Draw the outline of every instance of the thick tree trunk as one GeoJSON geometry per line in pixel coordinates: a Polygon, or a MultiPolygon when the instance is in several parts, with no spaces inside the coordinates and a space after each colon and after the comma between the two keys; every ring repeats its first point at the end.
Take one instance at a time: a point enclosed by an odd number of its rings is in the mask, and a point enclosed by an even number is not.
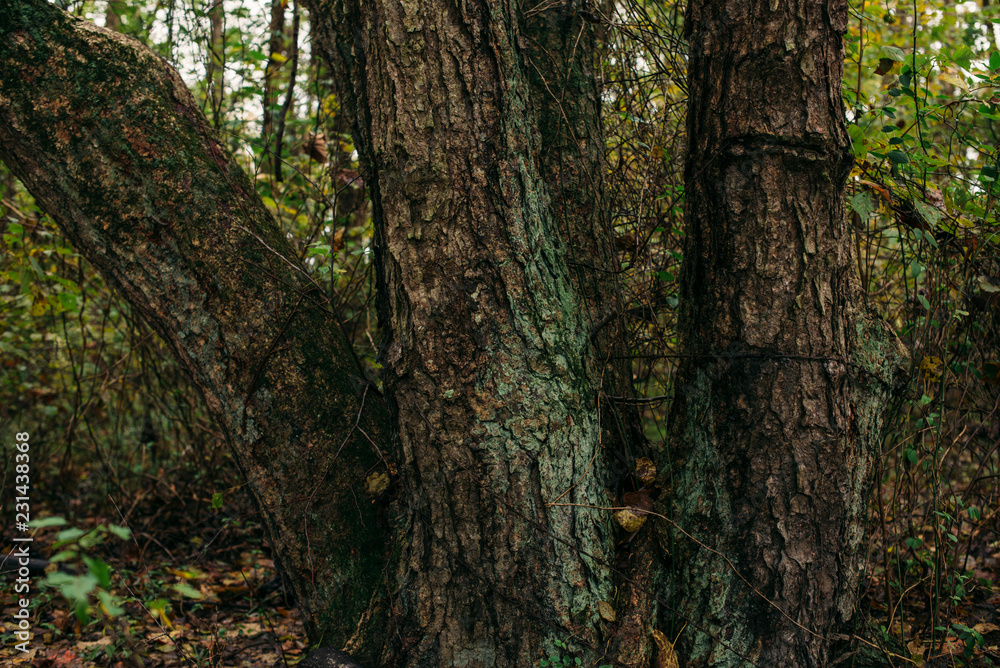
{"type": "Polygon", "coordinates": [[[352,632],[383,574],[390,543],[384,513],[364,495],[365,476],[383,466],[387,417],[381,396],[366,382],[320,288],[311,281],[246,178],[210,130],[180,78],[164,61],[132,40],[68,16],[41,0],[22,0],[0,4],[0,158],[17,175],[81,253],[96,266],[171,347],[224,432],[260,508],[276,554],[304,612],[311,639],[331,644],[343,642],[352,632]]]}
{"type": "Polygon", "coordinates": [[[864,313],[852,268],[844,205],[844,183],[851,164],[840,93],[847,4],[839,1],[749,2],[745,0],[697,0],[690,5],[687,27],[690,37],[687,190],[687,241],[682,293],[681,352],[688,356],[680,371],[671,423],[680,466],[675,482],[673,516],[683,531],[674,535],[679,563],[677,609],[691,623],[683,636],[682,654],[690,666],[739,666],[747,659],[761,666],[826,666],[831,640],[850,629],[859,577],[859,557],[872,464],[879,450],[882,412],[901,357],[892,333],[864,313]]]}
{"type": "MultiPolygon", "coordinates": [[[[395,626],[382,665],[527,666],[565,639],[592,659],[600,646],[598,601],[610,600],[612,531],[608,514],[589,507],[606,505],[607,474],[597,409],[602,367],[590,339],[596,320],[569,267],[547,176],[524,43],[528,37],[515,3],[456,5],[446,2],[395,3],[318,0],[311,3],[318,41],[344,85],[340,102],[355,121],[355,139],[369,171],[375,215],[387,387],[395,400],[405,494],[410,500],[392,604],[395,626]]],[[[590,191],[567,205],[586,209],[587,235],[600,224],[599,201],[590,191]]],[[[600,190],[599,172],[580,188],[600,190]]],[[[564,18],[580,29],[572,11],[564,18]]],[[[596,114],[596,92],[587,101],[596,114]]],[[[600,133],[582,139],[597,142],[600,133]]]]}

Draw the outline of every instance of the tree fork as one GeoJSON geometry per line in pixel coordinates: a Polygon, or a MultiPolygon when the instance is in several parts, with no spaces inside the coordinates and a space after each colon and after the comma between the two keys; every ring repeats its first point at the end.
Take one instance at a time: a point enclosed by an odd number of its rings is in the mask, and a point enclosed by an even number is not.
{"type": "MultiPolygon", "coordinates": [[[[412,502],[398,570],[391,645],[382,658],[383,665],[531,665],[557,641],[578,639],[583,657],[602,654],[598,602],[609,598],[612,530],[607,514],[585,506],[608,505],[604,490],[609,474],[597,406],[603,361],[589,337],[602,312],[593,308],[608,288],[569,265],[566,238],[571,231],[586,237],[579,251],[582,262],[606,268],[611,262],[606,214],[603,210],[599,100],[591,78],[592,37],[584,34],[572,77],[585,93],[580,114],[588,124],[584,138],[563,132],[555,142],[574,147],[567,161],[586,154],[577,171],[561,173],[571,190],[557,190],[556,148],[546,155],[541,124],[557,107],[539,103],[530,43],[578,36],[581,22],[568,2],[530,24],[513,2],[458,6],[438,1],[398,3],[313,0],[310,5],[320,51],[331,61],[372,190],[387,387],[394,399],[401,449],[401,475],[412,502]]],[[[610,371],[605,388],[619,384],[610,371]]],[[[551,64],[534,63],[544,74],[551,64]]]]}

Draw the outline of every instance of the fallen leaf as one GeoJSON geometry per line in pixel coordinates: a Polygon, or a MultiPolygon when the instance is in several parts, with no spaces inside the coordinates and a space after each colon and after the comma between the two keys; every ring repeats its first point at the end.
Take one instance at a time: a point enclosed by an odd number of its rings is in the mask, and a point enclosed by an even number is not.
{"type": "Polygon", "coordinates": [[[673,643],[670,642],[663,633],[653,628],[651,632],[658,648],[657,656],[654,664],[654,668],[679,668],[679,661],[673,643]]]}

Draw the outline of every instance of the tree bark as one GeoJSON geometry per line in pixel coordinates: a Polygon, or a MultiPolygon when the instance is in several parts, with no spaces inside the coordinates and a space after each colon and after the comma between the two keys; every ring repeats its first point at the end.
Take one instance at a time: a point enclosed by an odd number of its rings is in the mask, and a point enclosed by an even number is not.
{"type": "MultiPolygon", "coordinates": [[[[571,279],[582,299],[589,321],[595,323],[590,336],[600,370],[601,442],[608,461],[611,482],[622,491],[640,456],[658,458],[658,453],[646,442],[637,410],[629,401],[634,394],[619,280],[621,272],[614,251],[611,207],[605,186],[606,161],[598,77],[600,41],[604,31],[585,2],[569,1],[552,6],[528,8],[522,18],[525,40],[524,65],[542,142],[539,163],[550,197],[550,214],[558,226],[565,247],[571,279]]],[[[649,628],[658,615],[658,592],[663,573],[662,552],[645,534],[627,544],[613,574],[616,591],[616,623],[608,651],[621,665],[645,667],[649,662],[652,642],[649,628]]]]}
{"type": "MultiPolygon", "coordinates": [[[[375,217],[386,386],[394,400],[401,452],[401,476],[409,503],[393,595],[394,628],[381,665],[530,666],[567,639],[585,660],[596,658],[600,646],[598,601],[610,600],[612,533],[608,514],[589,507],[606,505],[607,468],[596,404],[602,367],[589,338],[596,322],[586,292],[570,269],[549,182],[525,43],[531,36],[515,3],[456,5],[442,1],[393,3],[316,0],[310,3],[319,47],[330,59],[341,85],[340,104],[354,121],[356,144],[367,167],[375,217]]],[[[563,225],[585,225],[588,236],[601,225],[599,168],[566,203],[581,210],[562,220],[563,225]]],[[[599,134],[582,137],[589,152],[600,151],[599,134]]],[[[579,31],[581,23],[571,8],[564,21],[579,31]]],[[[597,97],[590,83],[589,112],[597,113],[597,97]]]]}
{"type": "MultiPolygon", "coordinates": [[[[563,642],[587,665],[607,653],[636,666],[646,661],[662,560],[648,530],[630,548],[615,599],[614,540],[606,490],[629,473],[642,444],[627,415],[612,429],[602,419],[601,391],[628,396],[628,369],[608,366],[619,337],[610,232],[603,202],[599,100],[592,72],[595,32],[575,2],[523,9],[511,2],[310,0],[317,46],[333,64],[372,192],[387,402],[366,382],[325,300],[172,69],[150,51],[117,34],[66,16],[41,0],[16,0],[0,6],[0,155],[78,248],[161,334],[198,387],[236,455],[303,611],[312,642],[344,647],[367,666],[532,666],[563,642]],[[361,490],[367,475],[387,468],[387,457],[399,460],[398,517],[391,518],[361,490]],[[619,628],[601,622],[601,601],[619,604],[619,628]]],[[[846,4],[693,2],[689,147],[680,394],[672,409],[673,442],[680,463],[672,499],[678,571],[676,612],[691,623],[681,640],[686,665],[826,665],[830,639],[850,629],[869,475],[900,353],[889,331],[858,306],[842,202],[849,161],[839,91],[846,4]]]]}
{"type": "Polygon", "coordinates": [[[690,624],[682,637],[687,665],[827,666],[831,640],[851,631],[872,465],[879,451],[883,411],[903,355],[893,335],[860,306],[844,210],[844,184],[852,163],[841,100],[842,36],[846,29],[847,4],[838,0],[758,3],[741,0],[701,0],[691,3],[686,25],[690,35],[686,243],[683,272],[680,352],[684,356],[670,422],[679,465],[675,481],[673,516],[681,529],[674,536],[678,561],[677,610],[690,624]]]}
{"type": "Polygon", "coordinates": [[[384,507],[366,496],[363,485],[368,474],[385,469],[387,413],[381,396],[366,381],[321,289],[311,281],[245,176],[208,125],[176,72],[152,52],[126,37],[68,16],[41,0],[20,0],[0,5],[0,156],[78,249],[164,339],[200,391],[224,434],[259,506],[276,555],[304,613],[311,639],[340,644],[351,634],[383,575],[390,543],[384,507]]]}

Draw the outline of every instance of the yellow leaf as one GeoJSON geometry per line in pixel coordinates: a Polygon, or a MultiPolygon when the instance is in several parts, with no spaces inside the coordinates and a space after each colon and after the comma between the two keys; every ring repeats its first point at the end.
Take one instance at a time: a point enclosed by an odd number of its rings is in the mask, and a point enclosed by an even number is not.
{"type": "Polygon", "coordinates": [[[612,606],[607,601],[598,601],[598,610],[600,615],[605,621],[612,622],[616,622],[616,615],[612,606]]]}
{"type": "Polygon", "coordinates": [[[47,299],[44,295],[39,294],[34,298],[30,311],[31,316],[41,316],[48,310],[49,306],[47,299]]]}
{"type": "Polygon", "coordinates": [[[385,472],[376,472],[367,476],[365,485],[367,493],[373,496],[380,494],[389,486],[390,480],[390,476],[385,472]]]}
{"type": "Polygon", "coordinates": [[[924,378],[931,382],[940,382],[943,370],[943,363],[941,359],[935,356],[925,356],[922,360],[920,366],[920,370],[924,378]]]}
{"type": "Polygon", "coordinates": [[[654,664],[654,668],[679,668],[679,661],[673,645],[666,637],[663,633],[655,629],[651,631],[658,648],[657,656],[654,664]]]}
{"type": "Polygon", "coordinates": [[[631,533],[637,531],[643,526],[647,519],[645,514],[638,514],[628,507],[617,511],[613,514],[616,520],[622,528],[631,533]]]}

